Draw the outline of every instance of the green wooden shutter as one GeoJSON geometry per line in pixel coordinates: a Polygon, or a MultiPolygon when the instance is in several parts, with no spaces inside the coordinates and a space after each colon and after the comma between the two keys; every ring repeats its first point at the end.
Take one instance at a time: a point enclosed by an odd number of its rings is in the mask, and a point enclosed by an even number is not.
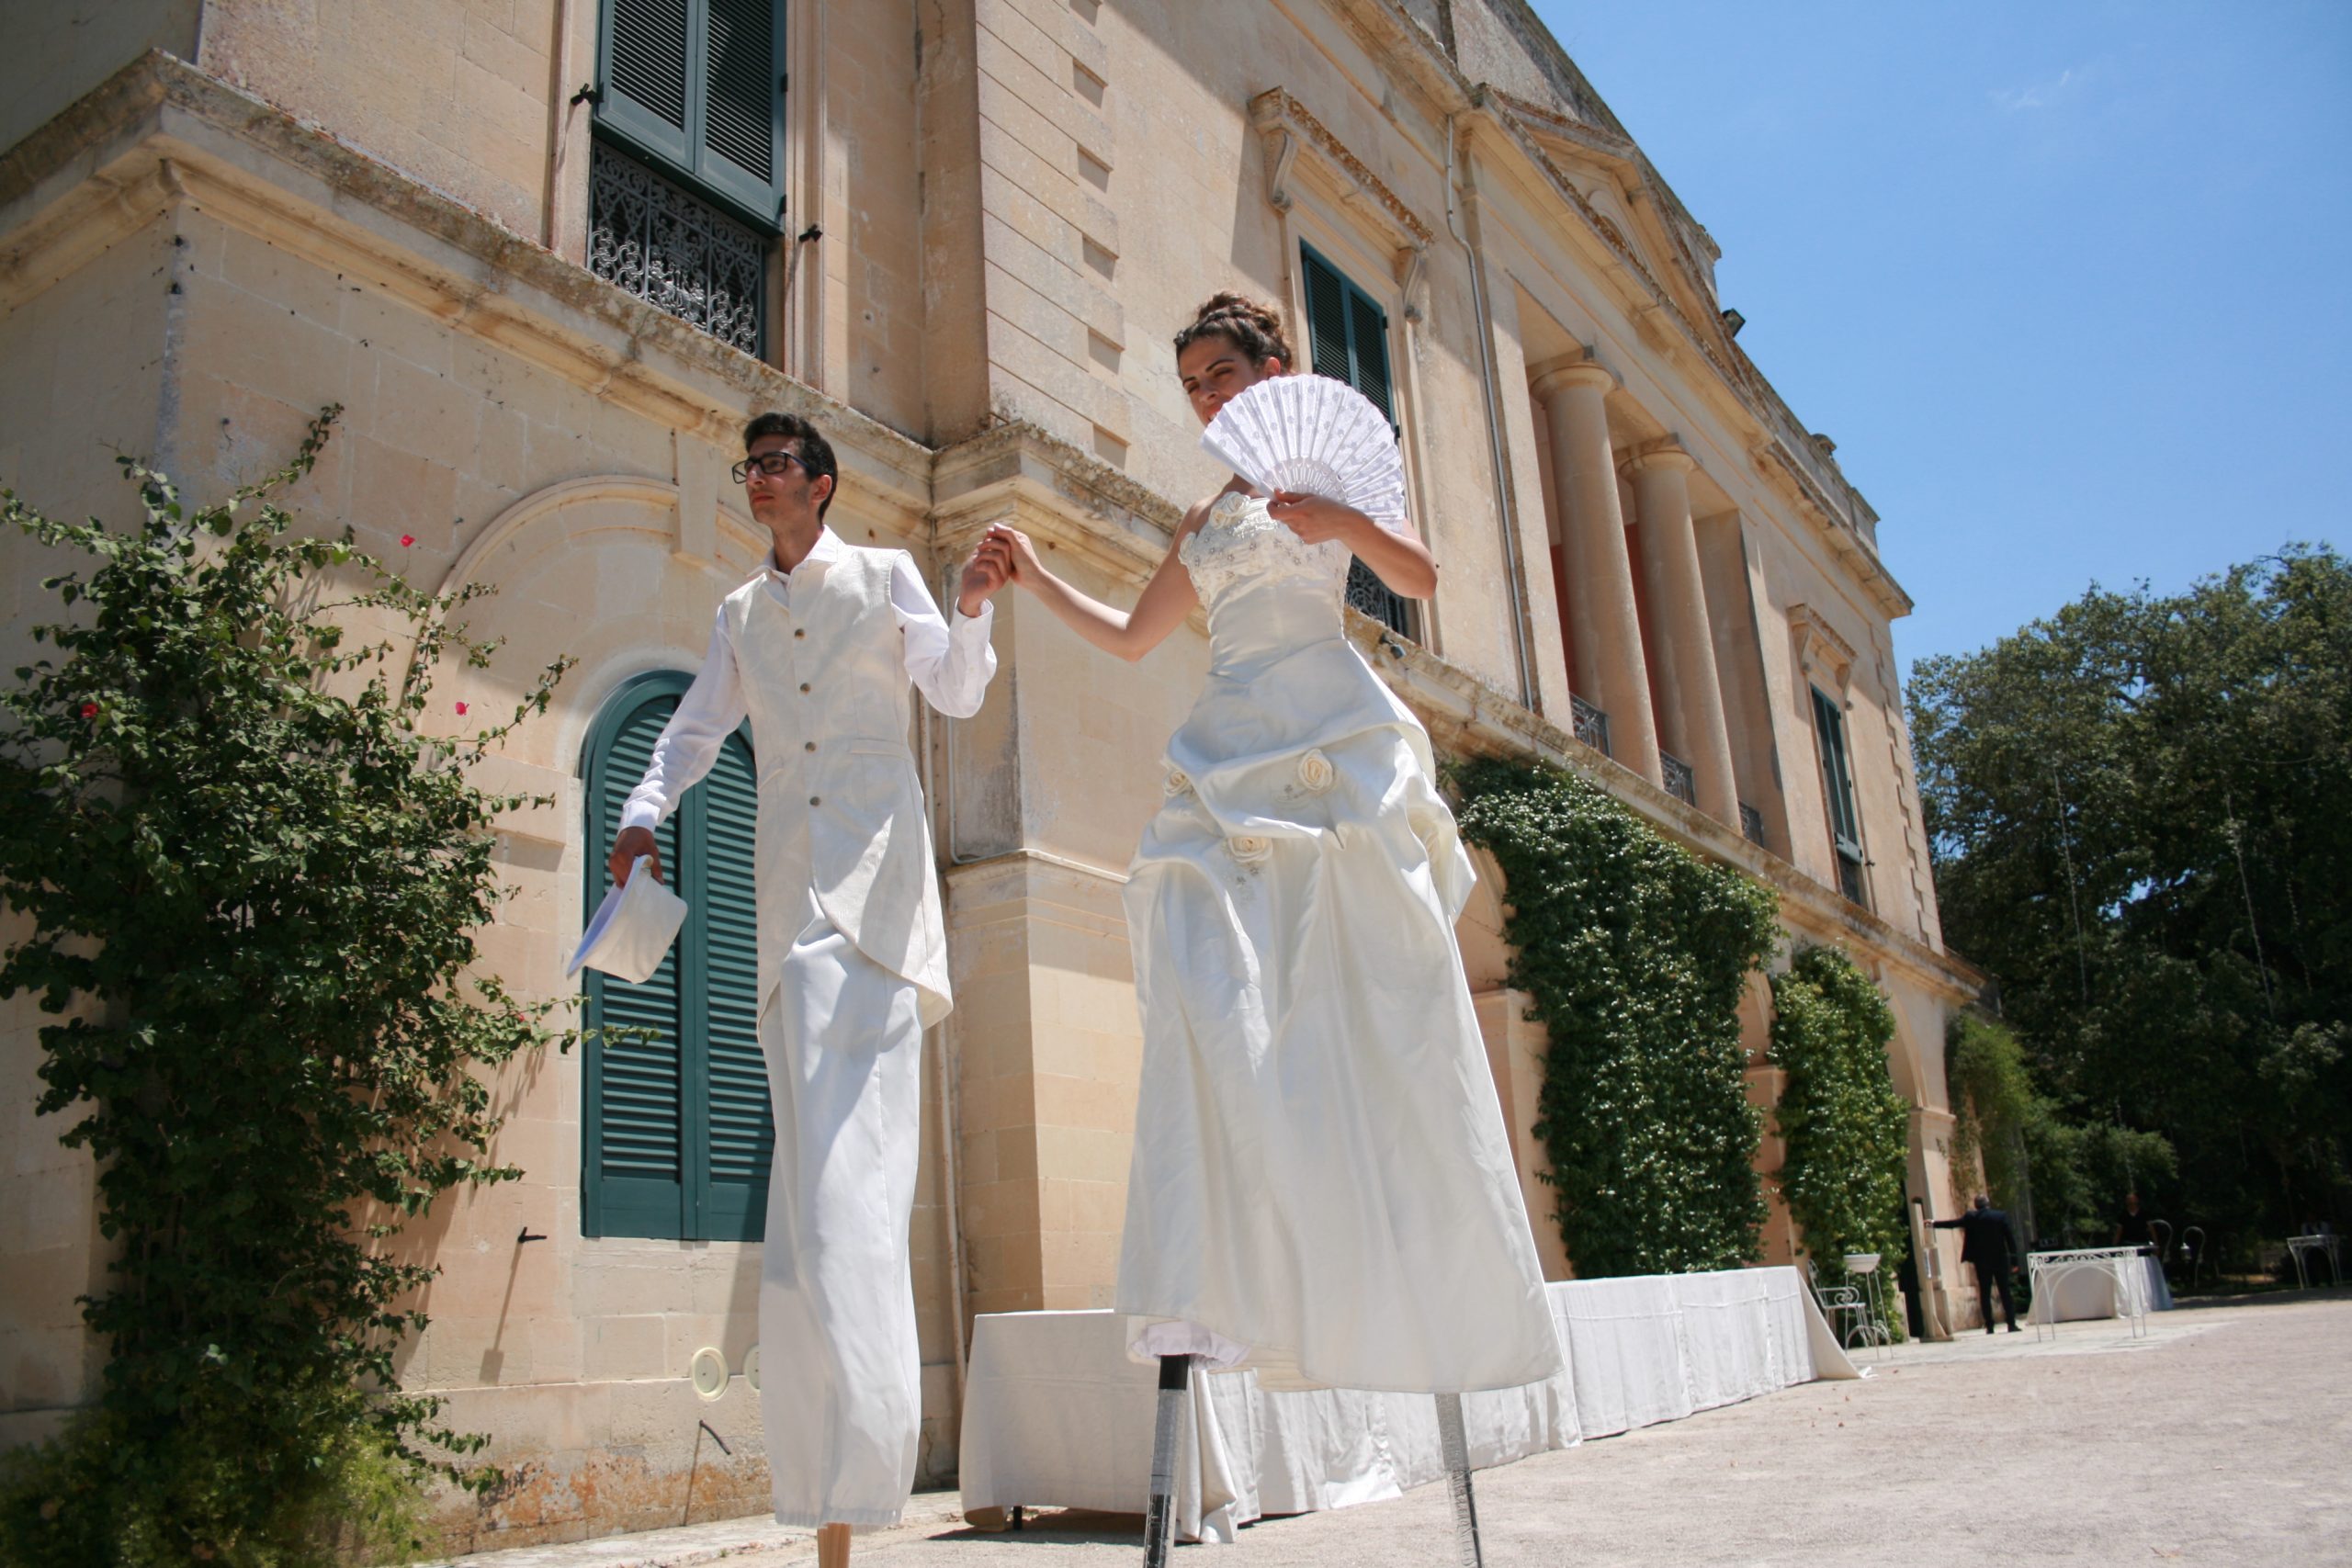
{"type": "Polygon", "coordinates": [[[1377,407],[1395,427],[1396,422],[1386,347],[1386,319],[1384,310],[1370,297],[1351,286],[1348,301],[1352,351],[1356,368],[1354,386],[1377,407]]]}
{"type": "Polygon", "coordinates": [[[600,19],[601,94],[594,118],[599,130],[769,234],[780,232],[784,187],[784,0],[604,0],[600,19]]]}
{"type": "Polygon", "coordinates": [[[600,101],[595,105],[595,119],[638,143],[639,151],[684,170],[692,167],[689,134],[693,41],[689,11],[694,0],[606,0],[600,21],[600,57],[605,62],[600,101]]]}
{"type": "Polygon", "coordinates": [[[1817,688],[1812,688],[1816,731],[1840,891],[1850,900],[1860,905],[1867,901],[1862,872],[1864,861],[1842,709],[1837,701],[1817,688]]]}
{"type": "MultiPolygon", "coordinates": [[[[1308,358],[1315,373],[1344,381],[1373,401],[1396,430],[1397,423],[1386,338],[1387,317],[1380,305],[1310,247],[1302,244],[1301,256],[1309,339],[1308,358]]],[[[1413,618],[1408,603],[1392,591],[1359,559],[1351,559],[1346,591],[1348,602],[1405,637],[1412,636],[1413,618]]]]}
{"type": "Polygon", "coordinates": [[[1813,694],[1823,770],[1826,778],[1829,812],[1833,832],[1840,852],[1860,855],[1860,834],[1852,792],[1841,711],[1835,700],[1815,687],[1813,694]]]}
{"type": "Polygon", "coordinates": [[[1344,381],[1374,403],[1395,426],[1396,419],[1386,338],[1387,320],[1382,306],[1312,248],[1301,245],[1309,337],[1309,360],[1314,372],[1344,381]]]}
{"type": "Polygon", "coordinates": [[[779,227],[783,192],[783,0],[702,0],[702,97],[695,173],[772,229],[779,227]]]}
{"type": "Polygon", "coordinates": [[[750,746],[740,736],[730,738],[701,786],[705,856],[697,911],[707,961],[707,1157],[700,1233],[709,1239],[759,1240],[764,1233],[769,1171],[775,1139],[766,1068],[756,1035],[757,976],[754,829],[757,807],[756,773],[750,746]]]}
{"type": "MultiPolygon", "coordinates": [[[[755,1241],[763,1235],[773,1132],[764,1066],[756,1038],[757,976],[753,829],[756,815],[756,763],[748,738],[741,729],[724,742],[708,775],[687,795],[657,833],[666,872],[691,911],[662,969],[639,987],[589,970],[585,986],[587,1027],[632,1027],[654,1032],[650,1042],[589,1045],[583,1115],[582,1224],[585,1235],[755,1241]]],[[[587,896],[591,907],[603,897],[606,878],[602,852],[616,833],[622,806],[642,775],[654,743],[690,681],[682,672],[662,671],[634,680],[610,701],[591,731],[585,770],[589,797],[587,896]]]]}
{"type": "MultiPolygon", "coordinates": [[[[651,1038],[616,1044],[594,1039],[586,1051],[582,1216],[584,1234],[677,1237],[686,1235],[690,1143],[686,1121],[682,998],[685,955],[679,943],[647,983],[634,986],[593,970],[585,970],[587,1026],[649,1030],[651,1038]]],[[[635,682],[611,702],[592,734],[588,770],[587,906],[593,911],[607,884],[603,852],[612,842],[627,796],[642,776],[655,741],[674,708],[684,680],[675,677],[635,682]]],[[[663,865],[674,880],[684,858],[680,850],[682,814],[673,814],[656,833],[663,865]]]]}
{"type": "Polygon", "coordinates": [[[1351,351],[1347,283],[1341,275],[1310,249],[1303,249],[1303,265],[1309,333],[1309,359],[1314,373],[1330,377],[1354,387],[1356,380],[1351,351]]]}

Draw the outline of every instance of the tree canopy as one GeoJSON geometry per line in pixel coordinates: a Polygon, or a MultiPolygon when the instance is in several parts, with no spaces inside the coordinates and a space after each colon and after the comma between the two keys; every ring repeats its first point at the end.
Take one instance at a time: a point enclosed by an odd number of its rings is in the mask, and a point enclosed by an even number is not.
{"type": "Polygon", "coordinates": [[[2175,1219],[2245,1234],[2278,1234],[2322,1215],[2347,1218],[2346,1149],[2352,1140],[2352,565],[2327,547],[2296,546],[2168,595],[2094,588],[2072,604],[1977,653],[1921,660],[1909,696],[1921,792],[1948,941],[1998,979],[2003,1005],[2051,1091],[2083,1118],[2166,1134],[2179,1154],[2175,1219]]]}

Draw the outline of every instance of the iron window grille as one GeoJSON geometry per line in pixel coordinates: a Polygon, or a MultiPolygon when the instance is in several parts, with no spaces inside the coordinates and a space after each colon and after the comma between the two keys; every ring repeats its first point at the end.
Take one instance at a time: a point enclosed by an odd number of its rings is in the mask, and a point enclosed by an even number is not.
{"type": "Polygon", "coordinates": [[[1769,849],[1764,821],[1761,812],[1756,807],[1741,801],[1738,806],[1741,830],[1745,838],[1760,847],[1769,849]]]}
{"type": "Polygon", "coordinates": [[[770,240],[646,166],[600,141],[593,146],[590,179],[589,266],[595,275],[755,358],[766,356],[766,267],[772,246],[770,240]]]}
{"type": "Polygon", "coordinates": [[[1663,783],[1668,792],[1693,807],[1697,805],[1694,770],[1690,763],[1661,750],[1660,756],[1663,783]]]}
{"type": "Polygon", "coordinates": [[[1399,635],[1409,639],[1412,636],[1409,603],[1393,591],[1360,559],[1351,559],[1346,587],[1347,603],[1399,635]]]}
{"type": "Polygon", "coordinates": [[[1604,710],[1582,698],[1571,694],[1572,732],[1577,740],[1606,756],[1611,755],[1609,716],[1604,710]]]}

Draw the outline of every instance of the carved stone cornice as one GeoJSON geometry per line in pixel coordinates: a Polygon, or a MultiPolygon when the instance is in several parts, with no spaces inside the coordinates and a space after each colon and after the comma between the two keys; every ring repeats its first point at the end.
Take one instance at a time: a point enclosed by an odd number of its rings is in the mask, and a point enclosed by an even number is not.
{"type": "Polygon", "coordinates": [[[1290,207],[1289,177],[1302,151],[1315,152],[1330,171],[1355,192],[1358,206],[1373,209],[1385,220],[1400,249],[1431,244],[1435,231],[1376,176],[1364,163],[1285,89],[1274,87],[1249,100],[1251,124],[1266,141],[1270,203],[1283,211],[1290,207]]]}
{"type": "Polygon", "coordinates": [[[1841,690],[1849,683],[1857,651],[1828,623],[1825,615],[1806,604],[1791,604],[1785,615],[1801,668],[1826,674],[1841,690]]]}
{"type": "Polygon", "coordinates": [[[1304,153],[1344,207],[1366,219],[1395,252],[1402,271],[1401,295],[1408,320],[1421,320],[1420,288],[1429,248],[1434,241],[1434,230],[1370,170],[1364,163],[1285,89],[1277,86],[1258,95],[1249,102],[1250,120],[1263,142],[1267,200],[1279,212],[1288,213],[1295,200],[1294,186],[1304,153]]]}

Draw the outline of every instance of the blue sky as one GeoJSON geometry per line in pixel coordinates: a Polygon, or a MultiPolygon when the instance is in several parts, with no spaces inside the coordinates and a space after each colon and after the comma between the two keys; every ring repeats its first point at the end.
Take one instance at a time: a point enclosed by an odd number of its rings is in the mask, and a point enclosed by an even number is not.
{"type": "Polygon", "coordinates": [[[2352,3],[2316,3],[1772,4],[1650,0],[1619,6],[1532,0],[1553,31],[1721,248],[1720,295],[1747,318],[1741,342],[1807,424],[1837,439],[1840,463],[1882,516],[1881,551],[1918,605],[1894,631],[1903,661],[1978,648],[2076,597],[2090,582],[2170,590],[2298,538],[2352,548],[2352,3]]]}

